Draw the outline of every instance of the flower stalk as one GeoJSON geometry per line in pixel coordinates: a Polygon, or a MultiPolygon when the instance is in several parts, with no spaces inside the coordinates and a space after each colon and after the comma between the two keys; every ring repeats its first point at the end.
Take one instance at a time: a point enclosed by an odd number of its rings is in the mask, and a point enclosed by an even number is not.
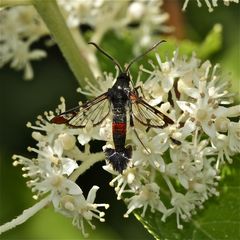
{"type": "Polygon", "coordinates": [[[101,161],[106,158],[105,157],[105,156],[103,152],[98,152],[100,153],[92,154],[91,153],[91,157],[90,159],[86,159],[70,176],[70,177],[68,178],[74,182],[76,181],[79,176],[85,172],[93,165],[97,162],[101,161]]]}
{"type": "Polygon", "coordinates": [[[85,81],[86,77],[90,82],[94,82],[94,77],[86,59],[86,53],[83,49],[79,49],[77,44],[74,39],[71,32],[67,26],[63,16],[62,15],[57,3],[55,0],[44,1],[38,0],[33,0],[32,2],[34,6],[40,15],[47,26],[53,37],[56,42],[60,48],[69,65],[75,76],[78,82],[82,86],[84,86],[86,82],[85,81]]]}
{"type": "Polygon", "coordinates": [[[50,200],[50,196],[49,196],[45,198],[36,203],[35,205],[23,211],[23,213],[16,218],[0,226],[0,234],[16,227],[21,224],[25,222],[31,217],[34,215],[43,208],[50,203],[51,199],[50,200]]]}

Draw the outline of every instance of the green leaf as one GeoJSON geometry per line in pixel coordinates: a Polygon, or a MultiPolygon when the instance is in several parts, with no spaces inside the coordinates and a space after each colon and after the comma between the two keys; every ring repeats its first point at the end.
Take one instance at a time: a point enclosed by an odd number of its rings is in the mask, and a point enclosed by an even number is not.
{"type": "Polygon", "coordinates": [[[215,197],[207,201],[203,210],[199,210],[197,214],[193,217],[191,221],[187,223],[183,223],[184,228],[181,230],[177,229],[176,224],[176,216],[174,215],[166,219],[165,223],[161,221],[162,215],[157,212],[152,214],[149,210],[143,219],[140,212],[135,213],[136,218],[140,221],[149,232],[151,234],[157,239],[188,239],[215,240],[224,239],[235,240],[240,239],[240,181],[239,183],[240,175],[240,170],[239,155],[235,157],[235,165],[224,169],[221,182],[218,188],[220,193],[220,197],[215,197]]]}

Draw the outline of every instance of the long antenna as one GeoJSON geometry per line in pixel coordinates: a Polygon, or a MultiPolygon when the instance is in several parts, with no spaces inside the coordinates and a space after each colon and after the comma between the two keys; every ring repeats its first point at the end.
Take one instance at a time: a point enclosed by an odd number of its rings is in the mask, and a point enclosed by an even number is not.
{"type": "Polygon", "coordinates": [[[90,44],[96,47],[101,53],[107,57],[117,66],[121,73],[123,72],[123,70],[121,66],[116,59],[115,59],[111,56],[105,51],[101,48],[96,44],[97,43],[92,42],[87,43],[90,44]]]}
{"type": "Polygon", "coordinates": [[[164,42],[167,42],[164,40],[162,40],[160,41],[155,44],[149,49],[143,53],[132,60],[130,62],[126,67],[125,70],[126,73],[130,68],[132,64],[140,59],[150,52],[154,49],[159,45],[164,42]]]}

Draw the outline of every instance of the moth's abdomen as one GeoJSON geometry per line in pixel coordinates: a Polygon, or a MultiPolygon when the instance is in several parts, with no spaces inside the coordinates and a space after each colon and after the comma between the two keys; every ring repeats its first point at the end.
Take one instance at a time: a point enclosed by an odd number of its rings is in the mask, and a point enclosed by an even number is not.
{"type": "Polygon", "coordinates": [[[114,144],[117,151],[121,151],[125,147],[126,133],[126,112],[125,108],[120,108],[122,109],[114,109],[113,112],[112,130],[114,144]]]}
{"type": "Polygon", "coordinates": [[[126,122],[113,122],[112,125],[112,130],[115,134],[124,135],[126,134],[126,122]]]}

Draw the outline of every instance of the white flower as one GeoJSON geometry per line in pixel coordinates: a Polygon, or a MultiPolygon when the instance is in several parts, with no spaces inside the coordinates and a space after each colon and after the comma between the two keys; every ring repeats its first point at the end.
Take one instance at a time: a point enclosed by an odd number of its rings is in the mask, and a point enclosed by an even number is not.
{"type": "Polygon", "coordinates": [[[142,17],[144,16],[145,10],[144,3],[142,2],[135,2],[137,1],[133,2],[129,5],[127,12],[127,18],[128,18],[130,22],[137,22],[141,21],[142,17]]]}
{"type": "Polygon", "coordinates": [[[172,29],[164,25],[168,18],[168,14],[162,11],[161,8],[163,1],[161,0],[157,1],[153,0],[147,1],[145,0],[141,1],[137,0],[131,1],[114,1],[100,0],[96,1],[92,0],[87,1],[81,0],[58,0],[58,4],[62,8],[66,15],[67,23],[70,28],[75,28],[82,25],[86,25],[90,27],[93,32],[93,35],[91,41],[99,43],[105,34],[109,31],[113,30],[119,36],[123,37],[127,34],[131,36],[135,39],[139,39],[139,41],[134,44],[134,53],[138,53],[141,48],[145,48],[149,46],[153,43],[153,39],[154,31],[168,32],[172,29]]]}
{"type": "Polygon", "coordinates": [[[85,221],[93,228],[91,229],[95,229],[95,227],[91,222],[93,218],[96,218],[103,222],[106,220],[102,217],[104,217],[105,213],[96,209],[99,207],[103,207],[106,209],[110,206],[107,204],[102,204],[94,203],[96,195],[96,191],[100,188],[97,186],[93,186],[90,190],[88,194],[87,199],[86,200],[81,192],[77,195],[71,195],[67,194],[61,197],[60,202],[59,200],[58,205],[55,206],[56,211],[61,213],[66,216],[72,218],[72,224],[77,227],[81,230],[84,237],[86,237],[89,235],[85,232],[84,221],[85,221]]]}
{"type": "Polygon", "coordinates": [[[138,40],[137,44],[134,44],[134,48],[133,50],[136,55],[140,52],[142,48],[149,47],[154,42],[153,33],[154,31],[158,31],[161,29],[162,32],[168,32],[172,31],[172,28],[165,25],[165,22],[168,20],[169,16],[167,13],[163,12],[161,8],[163,4],[163,0],[157,1],[153,0],[145,1],[147,0],[140,1],[136,0],[131,2],[130,3],[127,9],[127,13],[125,18],[121,19],[117,22],[115,30],[117,34],[126,33],[134,38],[138,40]]]}
{"type": "Polygon", "coordinates": [[[99,139],[107,141],[111,141],[112,139],[112,119],[109,117],[107,117],[100,126],[99,133],[99,139]]]}
{"type": "MultiPolygon", "coordinates": [[[[53,146],[48,145],[38,150],[34,148],[29,148],[29,150],[37,153],[38,154],[37,158],[33,159],[28,159],[21,156],[15,155],[13,157],[15,166],[20,164],[24,166],[23,170],[28,172],[24,174],[24,177],[29,177],[32,179],[28,182],[28,186],[31,187],[33,192],[37,192],[35,198],[50,191],[54,195],[59,192],[62,192],[59,190],[66,191],[66,184],[69,185],[69,181],[63,175],[69,176],[78,165],[75,161],[69,158],[62,156],[63,152],[63,149],[61,145],[58,141],[55,141],[53,146]]],[[[68,191],[71,191],[70,187],[68,191]]]]}
{"type": "Polygon", "coordinates": [[[112,174],[117,175],[109,184],[111,185],[109,186],[115,186],[115,190],[117,194],[117,199],[120,200],[123,193],[128,192],[128,188],[133,189],[131,190],[135,191],[142,185],[142,181],[148,182],[147,181],[147,180],[149,176],[149,172],[143,168],[135,166],[131,166],[124,170],[122,174],[117,173],[119,172],[114,171],[110,165],[107,165],[103,167],[104,169],[112,174]]]}
{"type": "MultiPolygon", "coordinates": [[[[219,119],[219,118],[228,117],[229,109],[219,105],[223,103],[227,104],[232,101],[230,99],[230,94],[224,89],[228,86],[228,82],[222,84],[219,80],[219,75],[215,74],[217,66],[213,68],[212,74],[209,73],[211,66],[209,63],[205,62],[202,65],[200,69],[203,75],[198,75],[193,81],[194,87],[185,87],[182,92],[193,99],[195,101],[176,101],[181,110],[188,114],[191,121],[195,123],[197,126],[201,126],[204,132],[212,138],[216,137],[217,132],[215,121],[219,119]],[[206,73],[202,72],[204,64],[206,65],[205,72],[206,73]],[[210,74],[210,80],[207,82],[207,78],[210,74]],[[226,98],[229,98],[229,100],[225,101],[226,98]]],[[[217,128],[221,128],[218,123],[217,128]]]]}
{"type": "Polygon", "coordinates": [[[160,188],[159,187],[156,183],[148,183],[150,184],[143,185],[138,189],[134,196],[131,197],[126,199],[125,198],[126,202],[129,202],[128,206],[128,210],[124,215],[124,217],[128,217],[129,214],[134,210],[138,208],[143,208],[143,210],[141,216],[144,217],[148,206],[150,207],[152,212],[155,212],[155,210],[165,213],[167,210],[166,208],[160,199],[159,192],[160,188]]]}
{"type": "Polygon", "coordinates": [[[231,157],[233,154],[231,150],[229,148],[229,140],[228,136],[227,136],[223,134],[217,134],[217,137],[214,139],[212,141],[213,148],[214,148],[218,156],[216,165],[216,169],[219,169],[220,165],[221,165],[225,162],[225,158],[230,163],[232,163],[232,159],[231,157]]]}
{"type": "Polygon", "coordinates": [[[78,142],[82,145],[83,145],[87,144],[90,140],[95,139],[97,139],[98,134],[99,130],[99,127],[93,128],[92,123],[90,120],[87,125],[86,124],[85,128],[81,129],[78,134],[78,138],[77,136],[78,142]]]}
{"type": "MultiPolygon", "coordinates": [[[[189,60],[185,57],[180,57],[177,49],[176,51],[174,51],[173,57],[171,60],[163,61],[158,54],[156,54],[157,66],[150,62],[151,66],[152,66],[153,70],[149,70],[145,68],[142,67],[141,70],[149,74],[148,78],[144,84],[149,85],[151,82],[155,85],[157,82],[160,86],[160,89],[162,89],[161,93],[167,93],[171,90],[173,90],[173,86],[177,79],[183,79],[184,82],[187,82],[190,77],[195,74],[196,69],[199,67],[200,62],[201,61],[194,56],[194,54],[189,60]]],[[[157,96],[152,96],[155,97],[157,96]]]]}
{"type": "Polygon", "coordinates": [[[163,138],[161,137],[165,134],[161,135],[159,134],[151,138],[149,135],[150,140],[151,141],[147,142],[147,136],[140,135],[141,140],[143,143],[145,147],[145,148],[140,144],[138,139],[137,139],[133,142],[139,146],[133,152],[132,160],[135,166],[138,166],[139,169],[143,165],[145,169],[149,165],[150,165],[161,172],[165,172],[165,163],[162,157],[163,153],[167,150],[169,146],[167,137],[163,138]]]}
{"type": "Polygon", "coordinates": [[[191,192],[187,192],[184,196],[184,194],[178,192],[174,192],[172,196],[171,203],[173,207],[173,208],[169,210],[165,216],[164,215],[163,220],[169,215],[173,213],[177,213],[176,214],[177,225],[178,229],[182,229],[183,227],[180,223],[180,218],[185,221],[187,221],[190,219],[191,215],[195,210],[195,205],[201,205],[201,201],[199,199],[198,194],[191,192]]]}
{"type": "Polygon", "coordinates": [[[104,2],[104,0],[99,0],[95,1],[91,0],[87,1],[81,0],[58,0],[58,4],[65,10],[68,16],[67,17],[67,23],[70,28],[73,28],[78,26],[81,24],[89,24],[94,27],[99,16],[101,12],[101,8],[104,2]]]}
{"type": "Polygon", "coordinates": [[[187,189],[189,188],[189,183],[190,179],[192,179],[196,173],[195,162],[194,162],[191,154],[188,154],[188,152],[185,152],[180,149],[181,150],[172,150],[171,148],[170,152],[170,156],[172,161],[172,163],[168,164],[167,167],[167,173],[172,176],[176,175],[178,177],[177,178],[182,186],[187,189]]]}
{"type": "Polygon", "coordinates": [[[227,6],[229,6],[230,2],[239,3],[239,0],[223,0],[224,4],[227,6]]]}
{"type": "Polygon", "coordinates": [[[200,97],[197,102],[196,104],[191,103],[184,101],[177,101],[178,106],[185,112],[189,113],[190,116],[195,124],[195,129],[197,126],[201,126],[204,132],[212,138],[216,137],[216,129],[214,123],[216,116],[214,113],[216,113],[216,112],[212,105],[211,105],[204,99],[200,97]]]}
{"type": "Polygon", "coordinates": [[[14,52],[12,61],[10,65],[13,68],[17,70],[24,70],[24,79],[29,80],[33,78],[33,70],[31,66],[30,61],[35,60],[42,59],[40,58],[46,57],[46,52],[42,50],[38,49],[37,49],[30,51],[30,46],[35,39],[28,39],[30,40],[24,42],[20,41],[19,41],[12,45],[12,51],[14,52]]]}
{"type": "MultiPolygon", "coordinates": [[[[89,157],[88,148],[85,147],[86,152],[81,152],[76,145],[76,136],[80,133],[79,129],[70,129],[63,125],[52,124],[50,121],[54,116],[53,112],[45,113],[45,118],[39,115],[35,126],[29,123],[26,125],[35,130],[32,135],[35,140],[37,140],[37,148],[33,148],[29,147],[28,150],[37,153],[37,158],[30,159],[16,155],[13,156],[14,160],[14,165],[23,165],[23,171],[25,171],[24,177],[29,177],[32,179],[28,181],[28,186],[31,187],[34,192],[37,192],[35,198],[50,191],[60,192],[59,187],[64,191],[65,181],[68,185],[70,180],[65,177],[71,175],[78,165],[74,159],[83,161],[89,157]]],[[[61,103],[58,107],[57,112],[61,112],[65,111],[65,103],[62,97],[61,103]]],[[[72,182],[73,185],[76,184],[72,182]]]]}
{"type": "Polygon", "coordinates": [[[53,142],[57,139],[61,144],[64,150],[67,151],[73,150],[76,146],[76,140],[75,135],[81,134],[83,130],[74,128],[69,128],[63,124],[54,124],[50,123],[50,120],[57,114],[59,114],[66,111],[65,101],[63,97],[60,98],[61,103],[60,104],[56,110],[56,114],[55,115],[52,111],[44,113],[44,116],[38,115],[37,120],[33,126],[29,121],[26,126],[34,130],[32,134],[32,136],[37,142],[38,140],[38,147],[44,146],[47,144],[53,144],[53,142]]]}
{"type": "MultiPolygon", "coordinates": [[[[214,10],[213,7],[217,7],[218,5],[218,0],[204,0],[206,5],[207,5],[209,12],[212,12],[214,10]]],[[[239,3],[239,0],[223,0],[223,3],[227,6],[229,6],[230,2],[239,3]]],[[[189,0],[185,0],[184,4],[182,9],[184,10],[186,9],[189,2],[189,0]]],[[[201,1],[202,0],[197,0],[198,7],[201,7],[202,6],[201,1]]]]}
{"type": "Polygon", "coordinates": [[[218,197],[219,193],[217,190],[218,182],[220,179],[219,175],[218,177],[218,172],[217,170],[213,164],[214,161],[215,163],[215,158],[205,158],[203,163],[202,170],[197,172],[196,173],[192,179],[190,179],[189,184],[189,189],[198,193],[199,200],[204,201],[208,199],[214,195],[218,197]]]}
{"type": "Polygon", "coordinates": [[[48,33],[48,32],[43,22],[35,10],[32,6],[19,6],[15,7],[1,10],[0,30],[1,34],[0,49],[0,67],[1,67],[10,62],[11,67],[17,70],[24,70],[24,79],[28,80],[33,78],[33,72],[30,61],[37,60],[47,56],[45,50],[35,49],[31,50],[30,48],[32,44],[48,33]]]}
{"type": "MultiPolygon", "coordinates": [[[[163,12],[161,8],[163,0],[155,1],[156,0],[146,1],[131,0],[123,1],[91,0],[86,1],[82,0],[58,0],[57,2],[63,15],[66,19],[67,24],[71,31],[76,31],[79,26],[87,26],[93,31],[90,41],[95,42],[99,44],[106,33],[113,30],[117,35],[123,37],[127,34],[135,39],[140,39],[134,45],[133,53],[138,53],[141,48],[149,47],[154,41],[154,35],[155,31],[168,32],[172,29],[164,25],[168,18],[168,14],[163,12]]],[[[3,9],[1,11],[0,30],[1,34],[0,51],[0,68],[8,63],[15,69],[19,70],[24,70],[24,79],[33,79],[33,71],[30,61],[40,59],[46,56],[46,52],[39,49],[32,50],[31,48],[33,43],[39,40],[42,36],[49,35],[48,30],[39,16],[34,7],[30,6],[22,6],[3,9]]],[[[90,65],[94,75],[99,76],[101,75],[94,51],[88,47],[82,36],[79,37],[84,41],[79,41],[79,49],[84,52],[85,57],[90,65]]]]}
{"type": "Polygon", "coordinates": [[[117,77],[119,73],[119,69],[118,68],[114,77],[112,73],[108,73],[104,72],[104,76],[102,77],[98,77],[96,80],[96,84],[93,85],[88,79],[86,79],[87,83],[88,84],[84,86],[84,88],[83,90],[80,86],[77,90],[79,92],[91,98],[93,98],[97,97],[108,90],[108,89],[112,87],[115,82],[117,77]]]}
{"type": "MultiPolygon", "coordinates": [[[[76,146],[76,140],[75,135],[79,134],[79,132],[75,130],[71,131],[64,126],[52,124],[48,121],[55,115],[51,112],[45,114],[46,119],[39,115],[36,126],[32,126],[29,122],[28,126],[38,131],[33,132],[33,137],[38,141],[37,146],[39,148],[33,148],[29,147],[28,150],[37,154],[37,156],[32,159],[17,155],[13,156],[14,161],[13,166],[21,165],[24,172],[23,176],[30,178],[27,183],[27,185],[34,193],[34,198],[37,199],[43,196],[52,203],[56,211],[61,213],[73,219],[73,225],[78,227],[82,232],[84,236],[88,236],[83,225],[85,220],[92,228],[96,228],[91,222],[93,218],[98,218],[102,223],[104,220],[104,212],[98,210],[99,207],[103,207],[107,209],[110,205],[106,204],[96,204],[94,202],[98,188],[97,186],[93,186],[89,192],[86,200],[81,189],[74,181],[75,177],[72,177],[77,169],[91,166],[92,162],[96,161],[97,155],[91,156],[89,144],[85,146],[85,151],[81,152],[76,146]],[[74,159],[80,160],[82,161],[87,160],[79,166],[74,159]]],[[[64,99],[61,99],[62,102],[57,110],[60,111],[65,111],[65,106],[64,99]]],[[[21,217],[25,219],[24,215],[25,211],[21,217]]],[[[35,206],[39,206],[38,202],[35,206]]]]}
{"type": "Polygon", "coordinates": [[[70,150],[74,148],[76,143],[76,138],[74,136],[67,133],[61,133],[63,134],[59,134],[58,139],[59,142],[62,146],[64,151],[65,150],[70,150]]]}
{"type": "Polygon", "coordinates": [[[87,125],[78,133],[78,138],[77,136],[78,141],[81,145],[85,145],[86,144],[93,139],[99,140],[110,141],[112,138],[112,127],[111,125],[112,121],[108,116],[102,123],[101,125],[94,127],[93,128],[92,124],[90,120],[87,125]]]}

